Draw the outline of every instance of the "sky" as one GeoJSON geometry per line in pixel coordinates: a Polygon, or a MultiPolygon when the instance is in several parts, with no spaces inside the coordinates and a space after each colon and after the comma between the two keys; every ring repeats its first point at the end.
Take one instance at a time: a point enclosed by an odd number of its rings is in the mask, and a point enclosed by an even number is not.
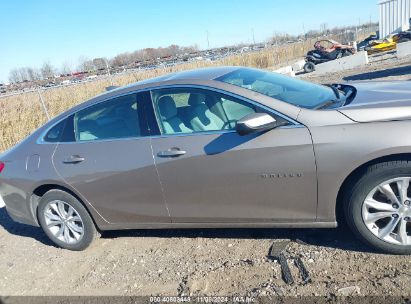
{"type": "Polygon", "coordinates": [[[44,0],[3,0],[0,6],[0,83],[8,81],[9,71],[13,68],[29,66],[39,68],[46,60],[59,69],[66,63],[73,68],[77,66],[80,58],[113,57],[119,53],[150,47],[163,47],[173,44],[185,46],[196,44],[202,49],[207,47],[207,31],[210,47],[215,47],[253,41],[253,31],[256,42],[266,40],[276,32],[282,33],[299,34],[304,30],[319,29],[323,22],[329,27],[358,24],[378,20],[377,0],[346,0],[342,1],[322,0],[309,1],[305,0],[136,0],[74,0],[66,1],[44,0]]]}

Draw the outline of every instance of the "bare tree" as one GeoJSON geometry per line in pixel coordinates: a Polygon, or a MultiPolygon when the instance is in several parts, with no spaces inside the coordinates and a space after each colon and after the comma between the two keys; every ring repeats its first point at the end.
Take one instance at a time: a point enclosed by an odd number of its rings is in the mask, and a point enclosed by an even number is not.
{"type": "Polygon", "coordinates": [[[41,74],[44,79],[48,79],[53,77],[55,72],[55,68],[53,67],[49,61],[45,61],[42,66],[41,69],[41,74]]]}
{"type": "Polygon", "coordinates": [[[95,58],[92,60],[93,66],[94,64],[95,69],[99,70],[103,70],[107,68],[107,59],[105,58],[95,58]]]}
{"type": "Polygon", "coordinates": [[[66,60],[66,61],[63,62],[61,69],[61,74],[67,75],[72,73],[73,71],[73,66],[71,61],[66,60]]]}
{"type": "Polygon", "coordinates": [[[328,23],[322,23],[320,26],[320,30],[322,34],[326,34],[327,32],[327,27],[328,29],[327,24],[328,23]]]}
{"type": "Polygon", "coordinates": [[[21,81],[20,76],[18,69],[14,68],[15,69],[10,70],[9,75],[9,81],[12,83],[17,83],[21,81]]]}
{"type": "Polygon", "coordinates": [[[153,60],[157,58],[158,53],[156,49],[152,48],[145,48],[144,50],[143,48],[144,59],[147,60],[153,60]]]}
{"type": "Polygon", "coordinates": [[[39,80],[41,77],[40,71],[38,69],[30,67],[26,67],[27,77],[28,75],[28,80],[33,81],[39,80]]]}
{"type": "Polygon", "coordinates": [[[28,73],[27,72],[27,68],[23,67],[18,69],[20,76],[21,81],[28,81],[29,79],[28,73]]]}
{"type": "Polygon", "coordinates": [[[180,46],[173,44],[168,47],[170,55],[172,56],[176,56],[177,55],[181,52],[180,46]]]}
{"type": "Polygon", "coordinates": [[[121,53],[114,57],[110,62],[111,65],[117,67],[125,66],[125,65],[129,64],[133,61],[132,56],[132,54],[128,53],[121,53]]]}
{"type": "Polygon", "coordinates": [[[94,63],[93,65],[92,59],[91,61],[88,57],[82,56],[79,58],[79,62],[78,69],[83,72],[89,72],[95,70],[94,63]]]}

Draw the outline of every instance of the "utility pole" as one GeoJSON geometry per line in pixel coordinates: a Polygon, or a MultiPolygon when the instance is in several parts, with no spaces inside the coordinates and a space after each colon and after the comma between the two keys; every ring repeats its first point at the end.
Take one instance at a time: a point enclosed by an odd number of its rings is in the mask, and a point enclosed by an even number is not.
{"type": "Polygon", "coordinates": [[[110,68],[109,63],[107,59],[105,59],[105,61],[107,69],[107,73],[109,77],[111,85],[111,86],[115,86],[114,85],[111,73],[110,72],[110,68]]]}
{"type": "Polygon", "coordinates": [[[40,100],[42,106],[45,114],[46,114],[47,119],[50,120],[50,116],[48,112],[47,108],[41,93],[39,88],[38,90],[37,88],[37,90],[40,100]]]}
{"type": "Polygon", "coordinates": [[[208,29],[206,32],[207,46],[207,48],[210,49],[209,34],[208,29]]]}
{"type": "Polygon", "coordinates": [[[251,29],[252,33],[253,43],[255,46],[255,39],[254,28],[251,29]]]}
{"type": "Polygon", "coordinates": [[[306,39],[305,25],[304,23],[302,24],[303,32],[304,39],[306,39]]]}

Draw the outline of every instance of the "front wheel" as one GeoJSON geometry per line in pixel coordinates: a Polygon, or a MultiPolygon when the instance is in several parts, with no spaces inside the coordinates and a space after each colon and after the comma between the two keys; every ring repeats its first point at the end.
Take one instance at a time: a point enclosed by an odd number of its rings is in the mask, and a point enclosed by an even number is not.
{"type": "Polygon", "coordinates": [[[315,64],[313,62],[307,61],[309,62],[306,62],[303,68],[305,72],[306,73],[310,73],[315,71],[315,64]]]}
{"type": "Polygon", "coordinates": [[[51,190],[44,194],[39,203],[37,212],[40,225],[48,237],[58,246],[66,249],[78,251],[86,249],[99,234],[88,212],[82,204],[75,197],[68,193],[61,190],[51,190]]]}
{"type": "Polygon", "coordinates": [[[376,164],[370,167],[349,192],[346,197],[345,212],[348,223],[354,234],[374,248],[385,253],[396,254],[411,254],[411,161],[393,161],[376,164]]]}

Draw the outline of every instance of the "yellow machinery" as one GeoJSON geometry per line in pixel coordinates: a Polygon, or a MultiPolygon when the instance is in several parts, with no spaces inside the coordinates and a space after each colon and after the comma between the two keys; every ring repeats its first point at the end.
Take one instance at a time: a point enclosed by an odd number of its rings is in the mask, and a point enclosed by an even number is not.
{"type": "Polygon", "coordinates": [[[382,40],[374,40],[369,42],[369,46],[366,50],[368,54],[373,54],[377,53],[384,52],[396,49],[397,44],[396,37],[392,35],[382,40]]]}

